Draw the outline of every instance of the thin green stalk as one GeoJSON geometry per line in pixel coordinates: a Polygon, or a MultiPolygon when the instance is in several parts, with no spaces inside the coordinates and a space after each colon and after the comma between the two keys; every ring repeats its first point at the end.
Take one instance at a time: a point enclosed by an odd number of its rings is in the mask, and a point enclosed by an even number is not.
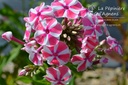
{"type": "Polygon", "coordinates": [[[126,64],[123,64],[122,69],[123,74],[122,81],[122,85],[127,85],[126,78],[125,74],[126,76],[126,64]]]}

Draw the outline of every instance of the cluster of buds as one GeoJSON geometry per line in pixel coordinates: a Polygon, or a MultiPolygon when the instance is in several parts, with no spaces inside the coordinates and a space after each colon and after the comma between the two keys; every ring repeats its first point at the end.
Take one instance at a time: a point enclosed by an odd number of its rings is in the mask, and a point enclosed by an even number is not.
{"type": "MultiPolygon", "coordinates": [[[[50,66],[46,71],[46,75],[43,77],[45,78],[53,84],[51,85],[63,85],[68,84],[71,78],[71,72],[70,67],[67,66],[67,63],[71,63],[79,66],[76,68],[78,72],[83,71],[99,63],[104,64],[108,62],[108,59],[103,56],[114,51],[115,52],[120,55],[123,55],[122,49],[118,42],[117,43],[116,39],[111,37],[108,31],[104,21],[102,17],[98,13],[94,13],[86,8],[83,7],[81,3],[77,0],[55,0],[50,4],[52,5],[47,5],[46,6],[44,2],[38,6],[29,10],[29,16],[24,18],[25,22],[26,30],[23,38],[24,42],[14,37],[11,32],[5,32],[2,36],[5,40],[10,41],[12,40],[17,42],[23,45],[25,47],[21,48],[28,53],[30,61],[36,66],[41,67],[39,66],[43,66],[44,61],[46,61],[45,63],[49,64],[50,66]],[[99,37],[103,35],[103,33],[106,35],[106,39],[100,42],[99,37]],[[63,19],[62,20],[60,24],[57,20],[59,18],[63,19]],[[76,54],[72,53],[72,52],[75,48],[76,52],[76,54]],[[106,42],[107,46],[103,47],[106,42]],[[100,28],[103,27],[103,29],[100,28]]],[[[29,69],[29,70],[24,69],[20,72],[19,76],[20,75],[25,75],[31,71],[33,70],[29,69]]]]}

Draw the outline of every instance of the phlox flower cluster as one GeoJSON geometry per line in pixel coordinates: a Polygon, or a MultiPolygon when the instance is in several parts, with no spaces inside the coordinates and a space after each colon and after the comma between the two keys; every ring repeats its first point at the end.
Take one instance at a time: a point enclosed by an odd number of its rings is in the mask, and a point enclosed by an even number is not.
{"type": "MultiPolygon", "coordinates": [[[[36,66],[42,66],[43,68],[44,61],[50,66],[46,71],[46,75],[43,77],[46,78],[53,85],[65,85],[70,82],[72,73],[70,67],[68,67],[67,63],[71,63],[75,65],[77,65],[77,71],[83,71],[91,67],[96,63],[100,63],[104,64],[108,62],[108,60],[104,55],[109,51],[114,51],[118,53],[119,55],[123,55],[122,49],[118,42],[115,38],[111,37],[108,31],[104,21],[100,14],[96,13],[95,14],[91,11],[86,8],[83,7],[81,3],[77,0],[55,0],[50,4],[52,5],[47,5],[43,2],[38,6],[29,10],[28,17],[24,18],[26,29],[23,38],[24,42],[19,40],[13,36],[12,32],[9,31],[2,34],[2,36],[5,40],[10,41],[15,41],[23,45],[23,46],[22,50],[26,51],[29,55],[29,60],[36,66]],[[103,35],[104,34],[106,35],[106,39],[102,43],[99,41],[99,37],[103,35]],[[103,49],[102,47],[106,41],[107,45],[103,49]],[[102,57],[100,59],[96,59],[97,55],[102,57]],[[62,23],[58,22],[58,19],[62,19],[62,23]],[[71,51],[75,49],[76,50],[75,54],[71,51]]],[[[23,69],[19,74],[21,76],[25,75],[26,73],[30,71],[30,70],[23,69]]]]}

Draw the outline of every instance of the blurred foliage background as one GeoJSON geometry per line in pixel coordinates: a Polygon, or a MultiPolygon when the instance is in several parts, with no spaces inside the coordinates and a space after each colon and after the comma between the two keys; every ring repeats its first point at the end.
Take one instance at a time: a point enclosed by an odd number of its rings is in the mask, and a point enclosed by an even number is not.
{"type": "MultiPolygon", "coordinates": [[[[22,69],[23,67],[27,65],[32,64],[29,60],[28,58],[28,54],[26,52],[22,51],[21,50],[22,46],[14,42],[11,42],[9,43],[0,38],[0,85],[38,85],[50,85],[50,83],[45,80],[42,75],[46,74],[44,73],[37,73],[35,76],[31,77],[19,77],[18,75],[18,71],[22,69]]],[[[12,31],[13,35],[18,38],[22,40],[25,29],[23,18],[26,16],[28,16],[28,11],[32,6],[33,8],[38,5],[43,1],[41,0],[37,0],[39,1],[33,0],[28,0],[27,7],[25,1],[26,0],[21,0],[22,2],[22,9],[20,10],[16,10],[12,8],[12,7],[5,3],[2,3],[4,7],[0,8],[0,35],[4,32],[8,31],[12,31]]],[[[119,18],[119,20],[115,22],[111,21],[107,21],[106,23],[111,24],[120,24],[120,26],[118,26],[117,25],[116,30],[118,30],[121,36],[120,42],[123,47],[124,51],[124,57],[123,57],[125,61],[128,61],[128,2],[127,4],[125,0],[116,0],[117,5],[121,7],[123,7],[126,9],[120,11],[121,17],[125,17],[123,18],[119,18]]],[[[87,7],[92,5],[96,7],[98,7],[102,1],[102,3],[105,3],[109,0],[98,0],[96,1],[92,0],[92,2],[91,2],[88,0],[79,0],[82,2],[83,6],[87,7]]],[[[75,85],[74,81],[75,81],[76,76],[73,76],[71,83],[68,85],[75,85]]],[[[125,69],[126,65],[124,65],[124,68],[125,70],[123,70],[125,76],[126,69],[125,69]]],[[[122,85],[126,85],[125,80],[124,78],[124,84],[119,84],[122,85]]],[[[97,11],[97,9],[93,10],[96,11],[97,11]]],[[[118,38],[118,35],[115,36],[118,38]]],[[[112,18],[114,17],[110,16],[108,17],[112,17],[112,18]]],[[[110,31],[113,29],[109,29],[110,31]]],[[[73,68],[75,72],[75,70],[73,67],[72,70],[73,68]]],[[[80,75],[82,74],[77,74],[80,75]]]]}

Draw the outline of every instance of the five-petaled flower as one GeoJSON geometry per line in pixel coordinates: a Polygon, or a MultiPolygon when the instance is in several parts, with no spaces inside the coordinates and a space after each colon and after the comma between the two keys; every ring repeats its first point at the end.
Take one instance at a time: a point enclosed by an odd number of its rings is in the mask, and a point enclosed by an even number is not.
{"type": "Polygon", "coordinates": [[[46,59],[48,62],[48,64],[53,65],[57,65],[57,66],[66,64],[69,60],[70,58],[70,51],[68,47],[64,42],[61,41],[56,44],[57,45],[51,46],[44,46],[44,50],[43,48],[42,52],[44,59],[46,59]]]}
{"type": "Polygon", "coordinates": [[[34,30],[35,31],[40,21],[46,18],[53,17],[53,11],[52,7],[48,6],[47,5],[46,7],[44,2],[42,3],[41,4],[41,5],[34,8],[35,9],[31,8],[29,12],[29,16],[24,18],[24,19],[26,22],[26,30],[24,35],[24,39],[26,42],[29,41],[30,35],[32,30],[34,30]]]}
{"type": "Polygon", "coordinates": [[[44,1],[40,6],[35,7],[34,10],[32,7],[29,12],[29,17],[25,17],[24,20],[28,23],[34,26],[35,27],[34,30],[36,30],[36,26],[37,26],[39,22],[45,18],[52,17],[53,15],[53,9],[49,6],[45,6],[45,5],[44,1]]]}
{"type": "Polygon", "coordinates": [[[25,46],[21,49],[24,50],[28,53],[29,53],[29,60],[35,65],[42,65],[43,63],[43,57],[41,53],[40,52],[41,48],[43,48],[42,45],[40,49],[40,47],[38,48],[36,44],[37,44],[35,40],[31,40],[33,41],[27,42],[27,43],[23,45],[25,46]]]}
{"type": "Polygon", "coordinates": [[[78,17],[79,13],[82,8],[82,7],[81,3],[77,0],[54,0],[56,1],[52,2],[52,4],[51,4],[53,8],[55,16],[60,18],[61,17],[65,17],[71,19],[79,18],[78,17]]]}
{"type": "Polygon", "coordinates": [[[81,52],[85,52],[85,53],[93,51],[95,47],[99,44],[99,42],[96,36],[95,35],[93,36],[86,36],[82,41],[82,45],[81,49],[82,47],[81,52]]]}
{"type": "Polygon", "coordinates": [[[72,57],[71,62],[76,65],[78,64],[77,70],[79,71],[83,71],[87,69],[89,67],[91,67],[92,63],[92,61],[96,55],[94,51],[86,53],[77,54],[72,57]]]}
{"type": "Polygon", "coordinates": [[[60,66],[56,68],[51,67],[46,70],[47,75],[45,76],[44,77],[49,81],[53,84],[51,85],[65,85],[70,81],[71,77],[71,70],[66,66],[60,66]]]}
{"type": "Polygon", "coordinates": [[[110,36],[107,37],[107,42],[110,47],[109,49],[112,49],[116,52],[121,55],[123,55],[123,50],[121,46],[118,41],[114,38],[113,38],[110,36]]]}
{"type": "Polygon", "coordinates": [[[55,45],[58,41],[62,31],[62,26],[58,23],[56,19],[52,18],[48,18],[43,20],[38,24],[38,25],[37,29],[35,33],[34,38],[36,39],[37,43],[39,43],[41,45],[55,45]]]}
{"type": "Polygon", "coordinates": [[[90,12],[88,12],[84,18],[83,17],[82,22],[84,26],[84,36],[88,36],[87,35],[91,36],[96,35],[98,37],[102,35],[103,33],[101,27],[103,25],[103,21],[102,17],[98,14],[93,14],[90,12]]]}

